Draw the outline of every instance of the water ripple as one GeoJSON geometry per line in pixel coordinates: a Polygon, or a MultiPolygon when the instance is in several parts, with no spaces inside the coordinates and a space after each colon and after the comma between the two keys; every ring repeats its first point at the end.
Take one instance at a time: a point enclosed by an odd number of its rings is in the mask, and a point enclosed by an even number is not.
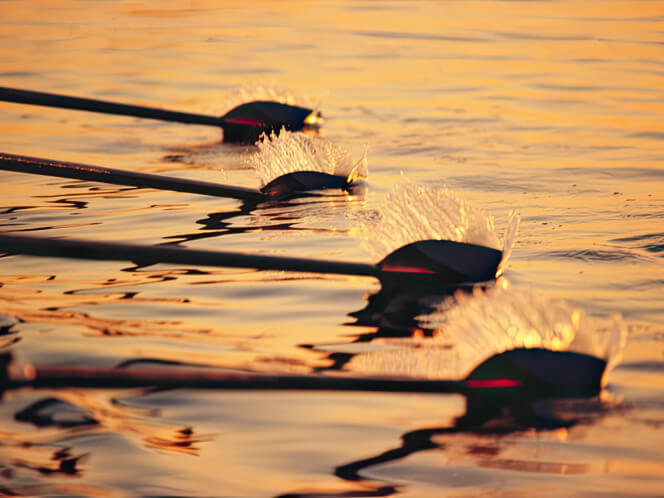
{"type": "Polygon", "coordinates": [[[620,242],[632,243],[636,244],[629,244],[636,248],[645,250],[649,252],[658,254],[658,256],[661,252],[664,257],[664,233],[657,233],[653,234],[647,234],[613,239],[611,242],[622,243],[620,242]]]}
{"type": "MultiPolygon", "coordinates": [[[[630,137],[650,139],[658,141],[664,140],[664,132],[656,131],[646,131],[642,132],[635,133],[627,135],[630,137]]],[[[659,173],[664,177],[664,171],[659,168],[659,173]]]]}
{"type": "Polygon", "coordinates": [[[617,262],[640,263],[649,261],[649,258],[643,256],[632,251],[615,249],[611,250],[574,249],[568,250],[548,251],[543,254],[547,258],[553,258],[572,259],[587,262],[617,262]]]}
{"type": "Polygon", "coordinates": [[[487,38],[460,36],[439,35],[427,33],[402,32],[380,31],[354,31],[349,33],[356,35],[379,38],[402,39],[436,41],[474,42],[486,42],[491,41],[487,38]]]}

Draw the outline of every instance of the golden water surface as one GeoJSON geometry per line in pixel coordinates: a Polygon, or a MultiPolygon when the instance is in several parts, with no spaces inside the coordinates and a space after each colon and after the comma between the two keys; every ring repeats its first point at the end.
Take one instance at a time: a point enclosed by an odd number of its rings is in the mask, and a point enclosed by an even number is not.
{"type": "MultiPolygon", "coordinates": [[[[186,247],[373,262],[357,236],[358,213],[377,207],[403,176],[431,186],[446,185],[494,216],[501,235],[512,209],[521,215],[520,231],[505,275],[510,285],[567,300],[600,320],[619,312],[630,335],[621,365],[610,373],[603,399],[559,408],[569,423],[537,431],[528,427],[502,432],[449,431],[466,408],[460,396],[399,394],[161,391],[85,389],[21,390],[4,393],[0,402],[0,495],[383,496],[658,496],[664,488],[664,404],[664,1],[502,1],[347,0],[335,1],[43,1],[0,1],[0,85],[220,115],[249,95],[268,90],[320,108],[326,120],[321,134],[359,159],[367,148],[370,175],[365,195],[335,195],[243,210],[235,200],[0,172],[0,229],[5,232],[154,244],[177,241],[186,247]],[[414,442],[413,452],[348,473],[347,465],[414,442]]],[[[358,351],[357,338],[392,326],[390,312],[357,323],[347,314],[363,309],[380,286],[369,278],[244,270],[5,256],[0,259],[0,352],[10,351],[18,364],[110,367],[131,360],[153,360],[304,373],[327,368],[358,351]]],[[[0,151],[254,187],[260,182],[246,160],[255,147],[222,144],[217,129],[0,102],[0,151]]],[[[389,346],[391,339],[378,337],[365,347],[389,346]]]]}

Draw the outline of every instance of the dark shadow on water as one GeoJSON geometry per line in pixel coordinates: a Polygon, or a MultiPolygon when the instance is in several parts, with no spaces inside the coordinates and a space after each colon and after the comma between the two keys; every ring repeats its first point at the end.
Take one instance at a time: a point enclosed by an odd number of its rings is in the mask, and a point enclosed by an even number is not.
{"type": "MultiPolygon", "coordinates": [[[[327,215],[334,210],[347,209],[348,205],[344,190],[337,189],[323,191],[299,192],[282,196],[278,199],[259,202],[251,201],[243,201],[237,209],[212,213],[195,222],[200,226],[197,232],[169,235],[165,236],[166,244],[177,244],[185,242],[229,235],[234,235],[269,230],[295,230],[316,231],[316,228],[300,228],[295,225],[308,217],[317,218],[322,214],[327,215]],[[245,226],[236,226],[231,220],[244,216],[256,216],[255,222],[245,226]]],[[[360,185],[347,191],[361,198],[366,190],[364,185],[360,185]]]]}
{"type": "MultiPolygon", "coordinates": [[[[399,286],[392,286],[388,283],[377,292],[368,296],[366,307],[347,314],[356,320],[345,324],[351,327],[374,327],[373,331],[356,334],[351,334],[352,339],[349,343],[369,343],[375,340],[389,338],[393,339],[419,337],[431,337],[435,335],[436,331],[423,325],[417,317],[431,313],[444,301],[448,300],[453,303],[455,293],[472,293],[475,286],[424,285],[407,287],[399,286]]],[[[328,370],[341,371],[351,361],[356,353],[336,351],[327,354],[328,365],[315,368],[314,371],[319,373],[328,370]]],[[[300,347],[317,351],[317,344],[301,344],[300,347]]],[[[339,348],[343,349],[342,343],[339,348]]]]}
{"type": "Polygon", "coordinates": [[[451,426],[423,428],[407,432],[402,435],[400,444],[393,448],[368,457],[337,466],[334,470],[334,475],[345,481],[358,483],[363,488],[343,493],[319,491],[281,494],[276,498],[317,498],[342,496],[357,497],[379,497],[395,495],[402,492],[404,485],[378,481],[365,475],[366,470],[379,465],[393,463],[417,453],[432,450],[443,451],[447,448],[457,448],[462,444],[461,452],[474,460],[479,467],[495,468],[525,472],[568,473],[586,473],[586,466],[582,464],[570,464],[566,462],[547,462],[541,463],[499,458],[502,448],[498,441],[503,437],[516,434],[549,431],[560,429],[568,429],[577,425],[594,423],[608,411],[608,407],[602,404],[597,398],[582,400],[547,399],[535,401],[487,402],[485,398],[475,398],[467,397],[466,413],[456,419],[451,426]],[[471,443],[455,440],[455,435],[476,435],[471,443]]]}
{"type": "Polygon", "coordinates": [[[78,407],[54,397],[47,397],[39,400],[18,412],[14,416],[15,421],[30,423],[37,427],[50,427],[69,428],[90,425],[97,425],[98,422],[78,407]]]}
{"type": "MultiPolygon", "coordinates": [[[[373,497],[389,496],[401,493],[403,485],[376,481],[363,473],[372,467],[395,462],[417,453],[430,450],[443,450],[463,444],[456,441],[454,436],[464,434],[477,436],[475,443],[462,451],[476,460],[478,466],[520,471],[556,473],[584,473],[586,466],[566,463],[546,462],[541,464],[498,458],[502,447],[495,443],[495,439],[514,434],[572,428],[576,425],[593,423],[609,409],[596,398],[568,400],[562,399],[520,400],[507,400],[479,395],[468,395],[466,399],[466,413],[456,419],[451,426],[423,428],[407,432],[402,436],[400,445],[372,456],[340,465],[334,469],[334,475],[345,481],[358,483],[363,488],[345,492],[319,490],[281,494],[277,498],[373,497]],[[483,437],[492,438],[485,444],[481,443],[483,437]]],[[[422,326],[417,317],[432,312],[447,298],[453,307],[455,292],[472,293],[474,287],[413,289],[408,292],[385,288],[367,297],[367,306],[348,315],[355,318],[348,326],[375,327],[373,331],[355,335],[351,343],[370,342],[377,339],[391,338],[431,337],[436,331],[422,326]]],[[[335,351],[326,353],[327,365],[313,370],[319,372],[330,370],[342,371],[357,353],[335,351]]],[[[317,345],[305,344],[300,346],[316,351],[317,345]]]]}
{"type": "Polygon", "coordinates": [[[81,472],[79,465],[82,460],[90,454],[86,453],[76,456],[70,454],[70,448],[62,448],[53,452],[51,459],[54,464],[48,465],[33,464],[23,461],[13,462],[16,467],[35,471],[46,476],[57,474],[69,476],[78,476],[81,472]]]}

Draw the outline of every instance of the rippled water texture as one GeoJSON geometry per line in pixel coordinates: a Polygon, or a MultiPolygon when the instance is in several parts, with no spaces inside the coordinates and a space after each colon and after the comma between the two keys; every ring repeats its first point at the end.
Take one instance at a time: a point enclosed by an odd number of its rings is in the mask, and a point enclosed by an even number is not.
{"type": "Polygon", "coordinates": [[[29,372],[31,365],[172,369],[201,365],[264,372],[333,375],[463,376],[489,354],[517,345],[579,350],[614,359],[601,399],[548,401],[491,412],[457,395],[111,389],[13,390],[0,398],[0,494],[35,496],[402,496],[406,497],[471,496],[660,496],[664,487],[664,299],[664,1],[493,1],[345,0],[333,2],[97,1],[0,1],[0,86],[56,92],[220,116],[244,100],[271,98],[320,110],[326,119],[320,136],[285,136],[257,147],[222,144],[220,130],[99,114],[0,103],[0,151],[257,188],[272,174],[313,165],[331,171],[370,166],[366,191],[341,192],[248,206],[233,200],[0,172],[0,231],[118,241],[373,263],[411,237],[454,237],[512,251],[497,287],[453,296],[423,290],[382,288],[371,278],[182,266],[4,256],[0,258],[0,353],[12,352],[14,370],[29,372]],[[511,211],[521,218],[516,234],[511,211]]]}

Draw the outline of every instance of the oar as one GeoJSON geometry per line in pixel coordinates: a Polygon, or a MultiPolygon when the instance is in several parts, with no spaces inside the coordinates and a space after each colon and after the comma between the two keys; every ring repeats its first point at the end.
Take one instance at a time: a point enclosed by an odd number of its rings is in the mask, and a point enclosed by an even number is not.
{"type": "Polygon", "coordinates": [[[94,99],[83,98],[5,87],[0,87],[0,100],[33,105],[81,110],[94,112],[147,118],[165,121],[222,127],[224,142],[255,143],[262,133],[278,132],[283,128],[290,131],[300,131],[306,126],[318,126],[322,120],[320,113],[311,109],[272,101],[255,101],[243,104],[232,109],[220,117],[172,111],[142,106],[130,105],[94,99]]]}
{"type": "Polygon", "coordinates": [[[466,378],[461,380],[439,380],[379,377],[357,377],[314,375],[273,375],[260,373],[216,371],[212,368],[189,368],[184,371],[171,370],[79,367],[38,367],[28,372],[25,378],[12,378],[11,367],[0,373],[0,391],[25,387],[42,388],[86,387],[91,388],[130,388],[141,387],[246,390],[296,390],[452,393],[503,401],[508,398],[537,399],[552,397],[592,397],[599,394],[606,363],[603,359],[576,352],[518,348],[494,355],[472,370],[466,378]]]}
{"type": "Polygon", "coordinates": [[[480,282],[494,279],[502,256],[502,252],[492,248],[466,243],[443,240],[423,240],[403,246],[388,255],[376,265],[359,263],[249,254],[233,252],[188,249],[177,246],[152,246],[73,239],[61,239],[18,235],[0,234],[0,251],[5,253],[96,260],[129,261],[142,265],[158,263],[167,263],[203,266],[252,268],[256,269],[368,276],[379,278],[384,285],[387,281],[392,285],[417,284],[436,282],[441,286],[452,285],[467,282],[480,282]]]}
{"type": "Polygon", "coordinates": [[[259,190],[153,174],[140,173],[91,165],[9,154],[0,152],[0,169],[9,171],[100,182],[104,183],[207,195],[219,197],[228,197],[253,202],[261,202],[301,192],[331,188],[348,189],[354,181],[353,175],[348,177],[313,171],[301,171],[284,174],[274,179],[259,190]]]}

